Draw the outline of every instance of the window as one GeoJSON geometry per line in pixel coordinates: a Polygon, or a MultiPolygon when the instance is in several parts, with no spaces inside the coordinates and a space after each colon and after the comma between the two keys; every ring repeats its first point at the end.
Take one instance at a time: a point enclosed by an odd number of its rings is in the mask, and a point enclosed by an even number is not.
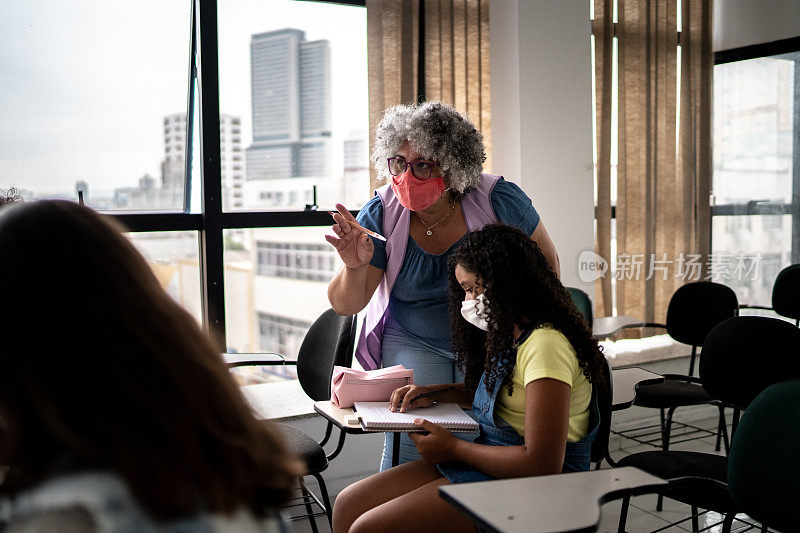
{"type": "Polygon", "coordinates": [[[93,3],[91,20],[84,18],[84,10],[55,6],[33,12],[28,2],[13,0],[4,13],[0,41],[9,52],[0,58],[1,71],[16,74],[0,78],[0,188],[18,187],[27,199],[45,197],[76,198],[76,189],[82,190],[89,205],[112,214],[131,230],[130,236],[169,293],[224,341],[229,351],[273,350],[296,356],[297,340],[328,305],[325,286],[338,265],[338,258],[323,238],[331,219],[325,211],[305,208],[315,198],[326,206],[341,201],[355,210],[369,199],[366,151],[358,165],[361,174],[348,173],[343,165],[345,140],[363,141],[367,138],[366,17],[364,6],[291,1],[162,3],[148,0],[134,4],[93,3]],[[299,76],[287,78],[268,61],[251,60],[252,36],[289,29],[298,31],[299,76]],[[288,114],[302,128],[302,135],[267,142],[250,168],[254,118],[269,125],[255,131],[268,137],[281,131],[281,121],[288,114]],[[271,98],[251,90],[250,76],[262,70],[292,83],[303,83],[302,89],[271,98]],[[267,268],[280,268],[282,276],[258,274],[257,242],[264,242],[283,255],[267,268]],[[142,40],[131,29],[145,27],[153,32],[142,46],[128,46],[142,40]],[[272,172],[269,183],[250,179],[253,169],[272,172]],[[188,71],[193,44],[197,49],[197,72],[188,71]],[[196,43],[192,40],[191,6],[200,32],[196,43]],[[56,91],[47,80],[58,80],[56,91]],[[334,110],[331,101],[344,102],[334,110]]]}
{"type": "Polygon", "coordinates": [[[26,199],[53,198],[77,199],[76,181],[85,181],[84,200],[91,206],[101,210],[154,209],[179,210],[183,196],[183,182],[174,182],[161,173],[172,135],[184,135],[185,124],[176,124],[168,118],[187,107],[187,77],[190,49],[189,3],[148,0],[130,3],[108,2],[82,2],[82,8],[70,3],[33,4],[24,0],[9,0],[3,3],[0,46],[5,52],[0,61],[0,159],[0,190],[12,186],[22,190],[26,199]],[[147,38],[143,40],[140,28],[147,28],[147,38]]]}
{"type": "Polygon", "coordinates": [[[283,316],[260,312],[258,313],[259,323],[259,348],[266,352],[272,352],[285,354],[290,353],[297,354],[298,351],[306,332],[312,324],[302,320],[298,320],[283,316]]]}
{"type": "Polygon", "coordinates": [[[161,285],[171,297],[193,315],[197,321],[202,323],[199,261],[197,232],[191,231],[162,231],[164,232],[129,233],[128,237],[148,262],[161,285]]]}
{"type": "MultiPolygon", "coordinates": [[[[305,209],[305,192],[315,193],[319,206],[330,207],[338,201],[355,210],[369,200],[369,163],[366,151],[349,158],[347,143],[368,143],[368,101],[366,77],[366,10],[359,7],[284,0],[267,2],[219,2],[219,74],[220,108],[238,121],[230,133],[236,148],[234,152],[244,151],[242,209],[294,210],[305,209]]],[[[242,156],[227,154],[223,159],[242,156]]]]}
{"type": "Polygon", "coordinates": [[[772,286],[779,271],[786,266],[800,261],[800,156],[794,148],[800,144],[800,117],[798,113],[800,98],[800,42],[794,42],[795,51],[762,56],[752,56],[752,48],[727,52],[714,68],[714,126],[712,230],[712,254],[718,258],[727,257],[732,262],[748,262],[750,267],[719,280],[735,289],[741,302],[760,305],[770,305],[772,286]]]}
{"type": "Polygon", "coordinates": [[[339,265],[338,256],[329,245],[318,244],[317,242],[306,244],[264,241],[259,240],[256,244],[257,248],[257,275],[322,282],[327,284],[334,274],[339,265]]]}
{"type": "MultiPolygon", "coordinates": [[[[279,317],[270,319],[274,325],[282,317],[289,321],[282,324],[306,324],[306,329],[329,305],[327,298],[327,284],[341,264],[337,253],[323,238],[329,227],[316,227],[249,228],[225,231],[225,284],[226,316],[230,317],[227,329],[227,343],[229,350],[239,352],[276,351],[290,358],[296,357],[300,342],[286,341],[286,328],[281,329],[284,340],[266,341],[262,316],[279,317]]],[[[300,335],[295,327],[292,335],[300,335]]]]}

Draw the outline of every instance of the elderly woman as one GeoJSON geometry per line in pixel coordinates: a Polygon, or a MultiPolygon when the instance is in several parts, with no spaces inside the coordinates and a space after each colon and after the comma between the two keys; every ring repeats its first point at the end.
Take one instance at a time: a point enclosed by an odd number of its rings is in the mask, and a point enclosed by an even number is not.
{"type": "MultiPolygon", "coordinates": [[[[514,184],[500,177],[481,173],[485,152],[481,135],[470,121],[451,107],[436,101],[418,105],[400,105],[388,109],[377,128],[372,160],[380,177],[388,181],[361,210],[356,221],[343,205],[338,204],[332,229],[336,236],[326,236],[345,264],[329,283],[328,294],[332,307],[341,315],[355,314],[367,308],[355,355],[364,368],[371,369],[399,364],[414,369],[415,383],[421,385],[459,381],[454,363],[448,319],[448,258],[465,234],[496,221],[519,228],[536,241],[555,272],[559,276],[559,265],[556,250],[530,199],[514,184]],[[370,237],[352,222],[386,237],[386,242],[370,237]]],[[[405,463],[420,457],[413,443],[405,434],[401,441],[400,462],[405,463]]],[[[386,438],[381,470],[391,467],[392,439],[386,438]]]]}

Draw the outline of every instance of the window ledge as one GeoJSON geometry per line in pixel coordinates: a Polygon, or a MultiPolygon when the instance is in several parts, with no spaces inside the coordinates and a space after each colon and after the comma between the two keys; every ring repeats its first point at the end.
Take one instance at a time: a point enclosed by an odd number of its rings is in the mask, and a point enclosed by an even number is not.
{"type": "Polygon", "coordinates": [[[674,359],[685,357],[691,354],[691,346],[676,341],[666,334],[662,334],[639,339],[621,339],[616,341],[604,340],[599,343],[612,368],[617,368],[636,365],[644,363],[674,359]]]}

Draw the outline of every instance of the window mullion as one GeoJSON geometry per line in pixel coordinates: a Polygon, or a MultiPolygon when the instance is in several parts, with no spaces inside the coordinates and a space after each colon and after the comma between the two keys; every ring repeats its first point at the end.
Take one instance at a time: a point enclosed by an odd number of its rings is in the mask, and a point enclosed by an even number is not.
{"type": "Polygon", "coordinates": [[[794,66],[793,124],[792,161],[792,204],[791,229],[792,233],[791,244],[791,262],[794,264],[800,263],[800,60],[794,60],[794,66]]]}
{"type": "Polygon", "coordinates": [[[198,78],[199,82],[200,117],[201,180],[203,225],[200,231],[200,260],[201,294],[203,321],[209,332],[217,338],[222,348],[226,346],[224,291],[224,268],[220,150],[219,82],[217,35],[217,0],[196,0],[195,7],[199,16],[198,34],[199,52],[198,78]]]}

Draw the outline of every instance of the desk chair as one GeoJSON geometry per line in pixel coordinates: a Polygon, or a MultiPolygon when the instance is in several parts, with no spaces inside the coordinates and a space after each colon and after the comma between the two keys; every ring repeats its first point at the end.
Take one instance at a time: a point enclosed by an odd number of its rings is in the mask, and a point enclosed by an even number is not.
{"type": "MultiPolygon", "coordinates": [[[[248,354],[242,357],[231,358],[231,366],[289,364],[296,364],[298,379],[303,391],[315,401],[330,399],[330,384],[334,365],[349,367],[351,365],[356,335],[355,316],[341,316],[329,308],[311,326],[305,336],[299,350],[296,362],[283,360],[277,362],[274,354],[264,354],[264,358],[259,361],[258,354],[248,354]]],[[[331,439],[333,423],[328,421],[323,439],[318,442],[308,435],[289,424],[275,424],[288,448],[301,458],[307,466],[306,474],[314,477],[319,484],[321,500],[309,490],[302,477],[299,481],[303,502],[295,505],[305,505],[307,514],[293,518],[309,517],[313,533],[318,532],[311,503],[317,504],[326,515],[330,526],[332,515],[332,511],[326,485],[320,473],[328,468],[330,461],[340,453],[343,447],[346,433],[340,429],[336,448],[328,455],[322,447],[331,439]]]]}
{"type": "Polygon", "coordinates": [[[592,302],[587,293],[580,289],[572,287],[565,287],[570,294],[574,303],[578,309],[583,315],[586,320],[590,330],[592,329],[593,323],[593,311],[592,302]]]}
{"type": "Polygon", "coordinates": [[[609,442],[610,430],[612,413],[613,383],[610,367],[608,361],[604,357],[603,374],[606,384],[606,388],[599,388],[597,396],[598,408],[600,420],[598,432],[591,447],[591,462],[596,464],[596,469],[600,468],[601,462],[605,459],[610,459],[608,446],[609,442]]]}
{"type": "MultiPolygon", "coordinates": [[[[749,405],[758,394],[772,384],[788,379],[800,378],[800,359],[796,356],[800,341],[800,329],[782,320],[763,317],[735,317],[722,322],[709,333],[705,340],[699,366],[701,384],[706,392],[717,401],[734,406],[732,436],[736,433],[740,411],[749,405]],[[752,357],[758,353],[757,363],[752,357]]],[[[618,461],[617,466],[632,466],[669,481],[667,488],[655,490],[658,494],[691,505],[694,532],[699,529],[697,508],[711,510],[726,515],[722,525],[722,532],[729,531],[736,513],[743,511],[731,497],[726,482],[727,457],[708,453],[663,450],[642,452],[629,455],[618,461]]],[[[620,516],[619,532],[624,531],[629,501],[627,496],[624,500],[620,516]]],[[[780,475],[781,465],[777,465],[774,475],[780,475]]],[[[792,452],[796,451],[796,442],[790,444],[792,452]]]]}
{"type": "MultiPolygon", "coordinates": [[[[610,431],[613,391],[613,385],[610,368],[606,359],[603,372],[607,386],[605,390],[600,390],[597,396],[600,420],[600,426],[591,450],[591,462],[596,464],[596,468],[599,469],[602,461],[609,458],[608,445],[610,431]]],[[[576,306],[586,320],[590,331],[593,323],[593,312],[591,299],[583,290],[572,287],[566,287],[576,306]]]]}
{"type": "Polygon", "coordinates": [[[743,304],[738,307],[741,309],[748,309],[767,310],[772,311],[782,316],[795,320],[795,325],[800,327],[800,264],[793,264],[780,271],[774,283],[771,297],[772,301],[772,307],[761,306],[748,304],[743,304]]]}
{"type": "Polygon", "coordinates": [[[733,500],[740,509],[755,520],[781,531],[793,531],[800,520],[796,509],[797,497],[800,492],[800,457],[797,453],[797,447],[800,437],[800,380],[789,380],[772,385],[757,396],[742,417],[733,440],[728,462],[727,477],[728,486],[733,500]]]}
{"type": "Polygon", "coordinates": [[[729,447],[723,403],[714,400],[700,385],[699,380],[693,375],[698,346],[702,346],[707,335],[717,324],[736,315],[738,304],[736,296],[732,289],[717,283],[701,281],[689,283],[679,288],[672,296],[668,306],[666,324],[646,324],[647,327],[663,327],[673,339],[692,346],[688,375],[666,374],[661,378],[640,382],[636,387],[636,394],[633,404],[642,407],[660,409],[660,431],[647,432],[652,426],[627,430],[617,433],[638,442],[655,446],[659,439],[662,450],[668,450],[673,423],[689,429],[683,434],[682,442],[715,434],[707,430],[686,424],[673,422],[673,414],[678,407],[706,404],[716,405],[719,411],[716,449],[720,450],[720,439],[724,440],[726,452],[729,447]],[[660,439],[644,438],[660,432],[660,439]]]}

